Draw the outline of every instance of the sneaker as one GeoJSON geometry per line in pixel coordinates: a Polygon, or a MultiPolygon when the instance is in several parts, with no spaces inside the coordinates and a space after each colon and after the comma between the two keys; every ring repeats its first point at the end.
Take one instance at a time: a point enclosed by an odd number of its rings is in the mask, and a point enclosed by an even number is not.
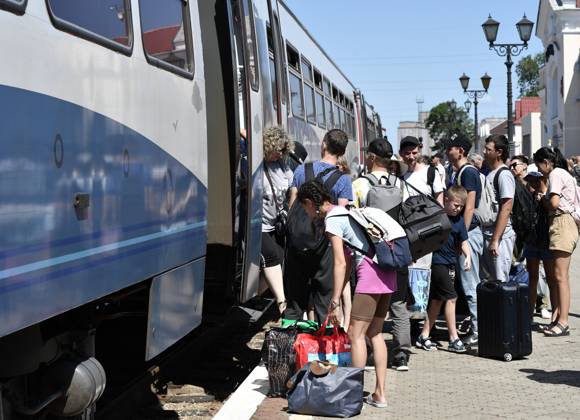
{"type": "Polygon", "coordinates": [[[478,334],[476,333],[474,333],[468,336],[463,339],[463,343],[464,345],[469,347],[470,346],[477,345],[478,343],[478,334]]]}
{"type": "Polygon", "coordinates": [[[458,333],[462,335],[466,335],[470,332],[471,328],[471,317],[469,316],[463,320],[457,329],[458,333]]]}
{"type": "Polygon", "coordinates": [[[466,350],[465,346],[462,341],[458,338],[454,340],[449,342],[448,349],[451,352],[462,353],[466,352],[466,350]]]}
{"type": "Polygon", "coordinates": [[[542,319],[551,319],[552,315],[551,311],[550,311],[546,308],[542,308],[540,312],[540,315],[542,319]]]}
{"type": "Polygon", "coordinates": [[[407,371],[409,370],[407,357],[401,357],[393,360],[393,362],[392,366],[395,370],[400,371],[407,371]]]}
{"type": "Polygon", "coordinates": [[[417,348],[421,348],[427,351],[437,350],[437,349],[436,345],[432,343],[430,337],[424,337],[421,335],[419,335],[415,344],[417,348]]]}

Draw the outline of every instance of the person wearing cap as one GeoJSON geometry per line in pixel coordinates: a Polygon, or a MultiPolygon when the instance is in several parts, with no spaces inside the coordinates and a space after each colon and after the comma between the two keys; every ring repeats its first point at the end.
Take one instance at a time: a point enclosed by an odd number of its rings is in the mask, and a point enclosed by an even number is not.
{"type": "Polygon", "coordinates": [[[389,165],[388,169],[390,174],[395,176],[399,178],[403,176],[403,174],[407,172],[407,166],[400,159],[395,156],[392,156],[389,165]]]}
{"type": "MultiPolygon", "coordinates": [[[[549,228],[548,215],[543,205],[538,205],[538,220],[534,234],[525,245],[523,255],[526,260],[526,268],[529,274],[530,306],[531,315],[533,315],[536,306],[537,288],[540,277],[540,261],[542,261],[544,267],[546,280],[550,286],[554,284],[553,272],[554,266],[554,258],[553,254],[549,249],[549,228]]],[[[539,171],[530,171],[525,177],[526,184],[528,188],[533,194],[538,203],[548,190],[548,180],[539,171]]],[[[546,314],[547,308],[541,309],[542,317],[546,316],[551,317],[551,314],[546,314]]],[[[555,294],[551,293],[549,298],[553,298],[555,294]]],[[[552,307],[556,306],[555,301],[552,307]]]]}
{"type": "Polygon", "coordinates": [[[519,155],[512,157],[509,167],[517,181],[522,182],[525,186],[526,182],[525,179],[529,162],[529,160],[526,156],[522,155],[519,155]]]}
{"type": "MultiPolygon", "coordinates": [[[[389,310],[393,325],[393,367],[400,371],[408,371],[408,362],[411,351],[411,343],[409,314],[407,310],[408,284],[408,268],[397,271],[397,291],[391,295],[389,310]]],[[[376,138],[367,146],[365,162],[368,172],[379,180],[387,180],[394,186],[401,188],[401,180],[389,172],[389,168],[393,161],[393,152],[392,145],[385,138],[376,138]]],[[[364,177],[359,177],[353,184],[354,206],[359,207],[365,207],[367,196],[371,188],[369,180],[364,177]]]]}
{"type": "Polygon", "coordinates": [[[294,172],[298,166],[302,165],[306,160],[308,153],[306,149],[300,142],[294,141],[294,148],[289,154],[286,160],[287,166],[294,172]]]}
{"type": "MultiPolygon", "coordinates": [[[[446,153],[454,171],[450,184],[464,187],[467,192],[467,199],[463,211],[463,218],[468,234],[468,242],[471,252],[471,270],[460,270],[460,279],[470,313],[469,317],[465,319],[460,328],[460,332],[470,335],[462,339],[465,345],[470,346],[478,343],[477,304],[477,297],[476,288],[480,281],[479,274],[479,261],[483,251],[483,238],[480,224],[475,214],[475,210],[479,205],[485,179],[481,179],[482,175],[476,167],[470,163],[467,156],[471,148],[471,142],[462,134],[446,141],[446,153]]],[[[458,259],[458,267],[463,267],[465,257],[461,254],[458,259]]]]}

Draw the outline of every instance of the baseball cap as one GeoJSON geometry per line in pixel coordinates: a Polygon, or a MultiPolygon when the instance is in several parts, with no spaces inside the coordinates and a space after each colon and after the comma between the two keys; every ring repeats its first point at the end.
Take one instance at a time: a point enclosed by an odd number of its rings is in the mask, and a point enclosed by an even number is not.
{"type": "Polygon", "coordinates": [[[411,136],[405,136],[400,142],[400,149],[401,149],[406,146],[421,146],[421,142],[415,137],[411,136]]]}
{"type": "Polygon", "coordinates": [[[528,172],[526,176],[523,178],[525,179],[529,177],[540,177],[544,176],[539,172],[533,171],[529,172],[528,172]]]}
{"type": "Polygon", "coordinates": [[[377,138],[372,141],[366,149],[367,152],[372,153],[376,155],[381,158],[388,158],[392,156],[393,152],[392,145],[386,139],[382,138],[377,138]]]}
{"type": "Polygon", "coordinates": [[[457,135],[452,138],[447,140],[448,141],[444,141],[446,148],[455,147],[459,147],[463,148],[465,153],[469,152],[471,148],[471,143],[468,138],[463,135],[457,135]]]}

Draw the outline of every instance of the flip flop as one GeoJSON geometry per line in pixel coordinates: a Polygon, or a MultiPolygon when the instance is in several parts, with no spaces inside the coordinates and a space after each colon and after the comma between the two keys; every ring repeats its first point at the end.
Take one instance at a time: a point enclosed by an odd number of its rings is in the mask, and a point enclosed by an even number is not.
{"type": "Polygon", "coordinates": [[[561,331],[558,333],[553,331],[553,329],[548,329],[544,330],[544,333],[545,337],[555,337],[568,336],[570,333],[569,329],[569,325],[565,326],[559,323],[558,323],[551,328],[557,328],[561,331]]]}
{"type": "Polygon", "coordinates": [[[372,394],[370,394],[364,398],[364,402],[376,408],[379,408],[384,409],[388,408],[388,404],[386,403],[382,403],[378,402],[373,399],[372,394]]]}

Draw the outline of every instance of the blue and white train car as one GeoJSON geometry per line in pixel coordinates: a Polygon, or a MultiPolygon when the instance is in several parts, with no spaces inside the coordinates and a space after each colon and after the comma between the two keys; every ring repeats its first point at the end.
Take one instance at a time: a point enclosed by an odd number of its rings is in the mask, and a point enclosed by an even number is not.
{"type": "Polygon", "coordinates": [[[353,139],[347,152],[352,166],[360,163],[362,147],[381,132],[380,121],[364,98],[280,0],[108,0],[0,0],[0,307],[0,419],[42,416],[93,418],[95,402],[104,392],[107,375],[114,376],[119,350],[133,349],[141,363],[154,359],[200,324],[202,314],[249,303],[258,295],[262,197],[262,128],[280,124],[308,148],[311,159],[317,159],[325,130],[340,127],[353,139]],[[137,319],[137,327],[125,327],[125,319],[137,319]]]}

